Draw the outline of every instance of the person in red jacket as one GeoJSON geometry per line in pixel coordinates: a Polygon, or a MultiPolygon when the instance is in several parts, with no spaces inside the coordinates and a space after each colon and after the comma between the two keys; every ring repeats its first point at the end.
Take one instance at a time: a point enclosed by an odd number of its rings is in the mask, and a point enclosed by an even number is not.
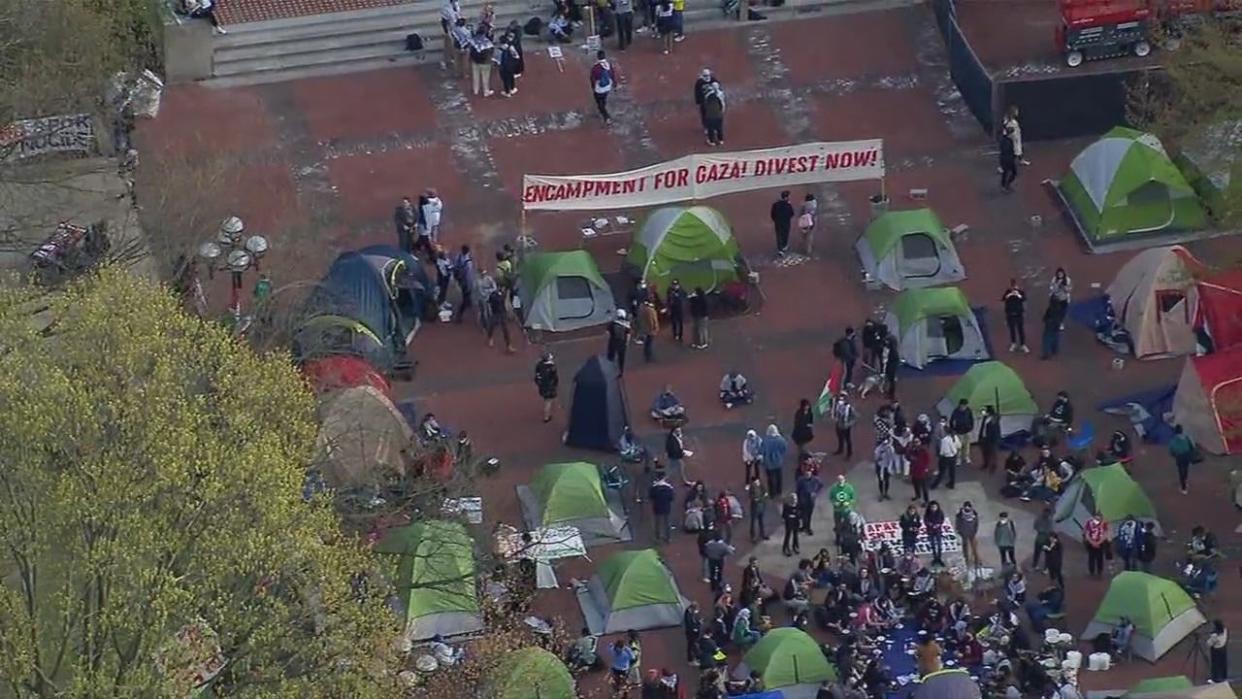
{"type": "Polygon", "coordinates": [[[930,474],[931,458],[926,445],[921,440],[914,440],[908,449],[906,455],[910,464],[910,481],[914,491],[913,500],[917,500],[921,497],[926,506],[930,500],[927,480],[930,474]]]}
{"type": "Polygon", "coordinates": [[[1104,564],[1106,553],[1105,549],[1109,544],[1109,525],[1098,513],[1093,515],[1083,526],[1083,541],[1087,550],[1088,560],[1088,573],[1094,577],[1101,577],[1104,571],[1104,564]]]}

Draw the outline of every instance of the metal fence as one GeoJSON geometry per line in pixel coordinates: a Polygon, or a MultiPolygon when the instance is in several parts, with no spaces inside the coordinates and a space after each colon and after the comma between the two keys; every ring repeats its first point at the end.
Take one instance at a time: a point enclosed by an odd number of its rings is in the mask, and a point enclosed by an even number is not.
{"type": "Polygon", "coordinates": [[[994,82],[990,73],[980,60],[969,43],[956,18],[956,6],[954,0],[933,0],[933,7],[940,32],[949,58],[950,76],[971,112],[986,132],[992,133],[994,122],[994,82]]]}

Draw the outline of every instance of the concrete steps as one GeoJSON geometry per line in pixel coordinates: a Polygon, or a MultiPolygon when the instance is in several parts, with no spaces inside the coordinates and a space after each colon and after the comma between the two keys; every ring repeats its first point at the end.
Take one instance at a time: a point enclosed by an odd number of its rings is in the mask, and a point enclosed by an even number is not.
{"type": "MultiPolygon", "coordinates": [[[[203,83],[213,87],[228,87],[294,80],[324,75],[343,74],[440,60],[444,42],[440,24],[440,0],[415,0],[403,5],[228,26],[229,34],[213,37],[212,77],[203,83]],[[405,51],[405,36],[417,32],[424,40],[424,50],[418,55],[405,51]]],[[[771,21],[823,14],[880,9],[912,4],[922,0],[789,0],[784,7],[762,9],[771,21]]],[[[693,32],[738,23],[721,16],[718,0],[686,0],[685,21],[693,32]]],[[[536,15],[546,18],[551,0],[503,0],[496,2],[497,26],[507,25],[512,19],[522,23],[536,15]]],[[[465,17],[478,17],[484,0],[462,2],[465,17]]],[[[542,40],[525,36],[526,52],[542,50],[542,40]]]]}

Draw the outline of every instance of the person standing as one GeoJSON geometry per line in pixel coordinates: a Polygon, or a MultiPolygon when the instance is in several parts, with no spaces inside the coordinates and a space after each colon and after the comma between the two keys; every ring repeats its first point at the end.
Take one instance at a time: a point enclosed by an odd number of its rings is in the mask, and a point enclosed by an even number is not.
{"type": "Polygon", "coordinates": [[[670,518],[672,505],[676,498],[675,488],[668,482],[666,471],[660,470],[655,472],[655,479],[648,491],[653,513],[653,535],[656,542],[670,543],[670,518]]]}
{"type": "Polygon", "coordinates": [[[596,54],[596,61],[590,72],[590,79],[593,97],[599,114],[605,125],[611,124],[610,114],[607,108],[607,100],[614,87],[616,79],[614,68],[607,59],[605,51],[599,50],[596,54]]]}
{"type": "Polygon", "coordinates": [[[783,500],[781,515],[784,528],[784,536],[782,544],[782,552],[787,557],[800,552],[798,536],[800,527],[800,518],[796,493],[787,493],[783,500]]]}
{"type": "Polygon", "coordinates": [[[686,642],[686,659],[689,664],[697,667],[699,663],[699,645],[703,632],[703,622],[697,602],[691,601],[686,608],[682,621],[683,631],[686,642]]]}
{"type": "Polygon", "coordinates": [[[921,497],[925,505],[929,502],[928,478],[930,477],[931,454],[927,446],[922,440],[915,439],[908,448],[907,455],[910,465],[910,480],[913,491],[913,500],[917,500],[921,497]]]}
{"type": "Polygon", "coordinates": [[[689,346],[693,349],[706,349],[710,342],[708,302],[707,295],[702,287],[696,287],[689,297],[689,308],[692,320],[693,334],[693,343],[689,346]]]}
{"type": "Polygon", "coordinates": [[[883,369],[885,380],[886,394],[887,400],[894,401],[897,383],[897,372],[900,364],[899,343],[895,335],[890,333],[886,338],[883,350],[883,369]]]}
{"type": "Polygon", "coordinates": [[[742,445],[742,458],[745,470],[745,480],[748,484],[752,479],[759,477],[762,463],[762,440],[755,430],[748,430],[742,445]]]}
{"type": "Polygon", "coordinates": [[[1012,185],[1017,175],[1017,160],[1012,131],[1006,126],[998,140],[999,152],[999,162],[1001,173],[1000,186],[1002,191],[1006,193],[1012,192],[1012,185]]]}
{"type": "Polygon", "coordinates": [[[1015,549],[1017,536],[1015,523],[1009,517],[1008,512],[1002,511],[994,528],[994,541],[999,551],[1002,569],[1005,565],[1016,566],[1015,549]]]}
{"type": "Polygon", "coordinates": [[[659,331],[658,314],[652,298],[649,296],[639,307],[637,315],[637,332],[643,346],[644,360],[649,363],[654,360],[653,349],[654,338],[659,331]]]}
{"type": "Polygon", "coordinates": [[[627,313],[622,309],[616,309],[615,318],[608,328],[607,359],[616,363],[619,377],[624,375],[625,360],[631,329],[627,313]]]}
{"type": "Polygon", "coordinates": [[[966,398],[959,400],[958,404],[953,410],[949,419],[949,426],[952,433],[958,438],[960,461],[968,466],[971,462],[970,455],[970,439],[975,427],[974,415],[966,398]]]}
{"type": "Polygon", "coordinates": [[[492,286],[487,295],[485,302],[488,310],[486,328],[488,347],[494,347],[494,333],[498,326],[506,346],[506,353],[511,354],[515,353],[508,325],[508,313],[505,292],[498,286],[492,286]]]}
{"type": "Polygon", "coordinates": [[[978,443],[981,451],[982,463],[981,469],[985,472],[992,473],[996,472],[998,451],[1002,439],[999,419],[993,406],[985,406],[981,411],[981,415],[978,434],[978,443]]]}
{"type": "Polygon", "coordinates": [[[534,381],[543,403],[543,423],[551,422],[554,404],[558,394],[559,380],[558,370],[551,352],[545,352],[535,367],[534,374],[534,381]]]}
{"type": "Polygon", "coordinates": [[[815,505],[815,499],[823,487],[822,481],[808,469],[802,468],[797,476],[795,484],[795,491],[797,498],[800,521],[800,532],[812,537],[811,523],[815,505]]]}
{"type": "Polygon", "coordinates": [[[662,312],[667,313],[674,340],[680,344],[683,340],[685,307],[686,303],[686,292],[681,286],[679,280],[673,279],[666,293],[665,303],[662,312]]]}
{"type": "Polygon", "coordinates": [[[1228,678],[1228,632],[1222,620],[1216,618],[1213,622],[1213,630],[1206,640],[1206,644],[1209,655],[1209,683],[1225,683],[1228,678]]]}
{"type": "Polygon", "coordinates": [[[1140,541],[1138,557],[1140,567],[1145,572],[1151,573],[1152,565],[1156,557],[1158,544],[1155,530],[1155,526],[1153,522],[1146,522],[1143,526],[1143,530],[1140,536],[1140,541]]]}
{"type": "Polygon", "coordinates": [[[461,324],[466,310],[473,307],[473,292],[476,281],[476,272],[471,252],[470,246],[463,244],[453,264],[453,274],[458,284],[461,295],[461,302],[457,310],[456,321],[461,324]]]}
{"type": "Polygon", "coordinates": [[[749,512],[749,532],[752,543],[756,543],[761,539],[766,541],[770,538],[766,532],[765,520],[768,492],[757,472],[749,479],[746,488],[748,496],[749,512]]]}
{"type": "Polygon", "coordinates": [[[671,429],[666,437],[665,448],[669,468],[675,472],[682,480],[684,485],[688,487],[693,486],[694,482],[687,477],[684,461],[695,453],[685,448],[684,435],[680,426],[671,429]]]}
{"type": "Polygon", "coordinates": [[[1047,573],[1050,580],[1063,590],[1065,586],[1063,574],[1063,548],[1059,534],[1052,532],[1042,546],[1047,573]]]}
{"type": "Polygon", "coordinates": [[[1009,352],[1020,351],[1024,353],[1029,353],[1029,349],[1026,339],[1025,327],[1026,295],[1016,279],[1011,278],[1009,286],[1002,295],[1002,300],[1010,341],[1009,352]]]}
{"type": "Polygon", "coordinates": [[[805,254],[808,258],[812,255],[813,247],[813,236],[818,208],[818,202],[813,193],[808,192],[805,196],[799,212],[798,225],[803,239],[805,254]]]}
{"type": "Polygon", "coordinates": [[[770,212],[770,217],[773,222],[776,242],[777,256],[783,256],[787,253],[791,225],[796,213],[790,201],[790,192],[786,190],[781,192],[778,201],[772,204],[770,212]]]}
{"type": "Polygon", "coordinates": [[[612,645],[612,657],[610,669],[610,682],[617,696],[628,697],[628,681],[630,669],[635,660],[632,648],[622,639],[617,639],[612,645]]]}
{"type": "Polygon", "coordinates": [[[894,449],[894,442],[890,440],[877,441],[873,456],[880,502],[890,499],[889,490],[893,473],[899,470],[897,464],[899,458],[894,449]]]}
{"type": "Polygon", "coordinates": [[[847,327],[842,337],[835,341],[832,347],[832,353],[835,358],[842,363],[844,371],[842,379],[846,389],[853,387],[853,371],[859,355],[855,331],[852,327],[847,327]]]}
{"type": "Polygon", "coordinates": [[[806,452],[806,447],[814,438],[813,424],[814,418],[814,412],[808,399],[801,399],[794,416],[791,437],[798,449],[799,461],[806,452]]]}
{"type": "Polygon", "coordinates": [[[930,489],[938,488],[942,480],[947,479],[946,488],[951,489],[955,488],[957,465],[961,449],[960,438],[950,429],[946,429],[938,444],[938,468],[937,473],[931,484],[930,489]]]}
{"type": "Polygon", "coordinates": [[[724,135],[723,128],[726,106],[724,91],[718,82],[714,81],[709,84],[706,92],[702,109],[708,146],[719,146],[724,145],[724,135]]]}
{"type": "Polygon", "coordinates": [[[494,45],[485,28],[479,27],[471,36],[469,51],[472,79],[472,93],[476,96],[490,97],[494,94],[490,87],[490,78],[494,54],[494,45]]]}
{"type": "Polygon", "coordinates": [[[701,125],[706,135],[708,130],[705,106],[705,102],[708,91],[714,83],[718,83],[710,68],[704,68],[695,82],[694,87],[694,100],[699,112],[701,125]]]}
{"type": "Polygon", "coordinates": [[[425,250],[428,255],[432,254],[440,238],[440,229],[444,204],[435,189],[427,189],[419,199],[417,231],[418,239],[415,245],[416,250],[425,250]]]}
{"type": "Polygon", "coordinates": [[[775,424],[770,424],[762,441],[761,449],[763,466],[766,476],[769,495],[773,497],[781,496],[782,491],[783,465],[788,449],[787,443],[775,424]]]}
{"type": "Polygon", "coordinates": [[[1069,305],[1071,301],[1073,285],[1064,268],[1058,267],[1049,285],[1049,307],[1055,306],[1062,322],[1067,314],[1069,305]]]}
{"type": "Polygon", "coordinates": [[[672,5],[673,13],[672,17],[673,23],[673,41],[680,42],[685,39],[684,26],[684,18],[685,0],[672,0],[672,5]]]}
{"type": "Polygon", "coordinates": [[[848,393],[842,389],[833,405],[831,412],[838,445],[833,455],[844,455],[847,460],[852,459],[852,429],[857,422],[858,417],[856,410],[849,400],[848,393]]]}
{"type": "Polygon", "coordinates": [[[1022,165],[1030,165],[1031,163],[1025,158],[1024,151],[1024,146],[1019,118],[1019,109],[1017,105],[1010,105],[1005,114],[1002,124],[1009,132],[1014,145],[1015,159],[1022,165]]]}
{"type": "Polygon", "coordinates": [[[712,537],[705,547],[705,556],[708,564],[709,580],[713,592],[719,592],[724,588],[723,575],[726,558],[736,552],[736,548],[724,540],[723,535],[719,529],[713,529],[712,537]]]}
{"type": "Polygon", "coordinates": [[[1089,575],[1098,578],[1102,576],[1105,568],[1105,549],[1109,542],[1109,530],[1108,523],[1097,513],[1091,516],[1083,526],[1083,542],[1087,551],[1089,575]]]}
{"type": "Polygon", "coordinates": [[[633,0],[613,0],[615,12],[618,41],[618,49],[624,51],[633,43],[634,23],[634,13],[633,0]]]}
{"type": "Polygon", "coordinates": [[[1045,504],[1033,524],[1035,535],[1033,556],[1031,565],[1032,569],[1040,569],[1040,557],[1044,551],[1044,546],[1053,534],[1055,530],[1053,518],[1053,508],[1051,504],[1045,504]]]}
{"type": "Polygon", "coordinates": [[[1115,546],[1117,555],[1122,559],[1124,570],[1128,571],[1137,570],[1137,557],[1140,544],[1141,525],[1132,515],[1129,515],[1119,524],[1115,538],[1115,546]]]}
{"type": "Polygon", "coordinates": [[[1057,355],[1059,351],[1061,330],[1064,317],[1057,305],[1050,302],[1044,313],[1042,320],[1041,347],[1041,360],[1047,360],[1057,355]]]}
{"type": "Polygon", "coordinates": [[[1182,425],[1175,425],[1174,430],[1174,435],[1169,444],[1168,451],[1174,460],[1177,472],[1180,491],[1182,495],[1188,495],[1188,483],[1189,469],[1194,457],[1195,445],[1185,433],[1182,425]]]}
{"type": "Polygon", "coordinates": [[[519,91],[516,85],[516,77],[518,73],[520,60],[518,51],[509,35],[505,34],[498,43],[498,65],[502,88],[500,94],[505,98],[511,97],[519,91]]]}
{"type": "Polygon", "coordinates": [[[453,265],[446,252],[442,248],[436,252],[435,261],[435,266],[437,278],[437,295],[436,300],[437,308],[442,308],[445,304],[447,300],[448,292],[453,275],[453,265]]]}
{"type": "Polygon", "coordinates": [[[982,567],[977,545],[977,539],[979,524],[979,517],[977,512],[970,501],[965,501],[955,515],[954,525],[958,535],[962,541],[962,549],[964,558],[967,564],[977,570],[982,567]]]}
{"type": "Polygon", "coordinates": [[[923,520],[932,555],[931,565],[944,567],[943,557],[943,529],[946,517],[944,512],[937,501],[932,501],[926,506],[923,516],[923,520]]]}
{"type": "Polygon", "coordinates": [[[855,487],[848,482],[844,474],[838,474],[835,482],[829,492],[829,499],[833,508],[834,528],[839,532],[848,524],[857,502],[857,495],[855,487]]]}
{"type": "Polygon", "coordinates": [[[395,209],[394,218],[398,248],[404,252],[410,253],[414,252],[414,238],[415,228],[417,224],[418,214],[409,196],[403,198],[395,209]]]}
{"type": "Polygon", "coordinates": [[[899,518],[898,522],[901,534],[903,553],[916,553],[919,532],[923,526],[921,517],[915,505],[911,503],[899,518]]]}
{"type": "Polygon", "coordinates": [[[667,55],[671,52],[674,41],[675,24],[674,13],[674,6],[672,0],[648,0],[656,3],[655,10],[656,29],[663,44],[663,54],[667,55]]]}

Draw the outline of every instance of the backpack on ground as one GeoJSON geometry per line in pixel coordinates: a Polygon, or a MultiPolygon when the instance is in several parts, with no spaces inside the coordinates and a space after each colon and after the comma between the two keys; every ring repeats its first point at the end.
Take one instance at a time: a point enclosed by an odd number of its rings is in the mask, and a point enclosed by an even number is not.
{"type": "Polygon", "coordinates": [[[421,51],[424,47],[424,43],[422,37],[417,33],[410,33],[405,38],[405,50],[411,52],[416,52],[421,51]]]}
{"type": "Polygon", "coordinates": [[[536,16],[529,19],[525,24],[523,28],[523,33],[528,36],[538,36],[542,33],[543,23],[542,18],[536,16]]]}

